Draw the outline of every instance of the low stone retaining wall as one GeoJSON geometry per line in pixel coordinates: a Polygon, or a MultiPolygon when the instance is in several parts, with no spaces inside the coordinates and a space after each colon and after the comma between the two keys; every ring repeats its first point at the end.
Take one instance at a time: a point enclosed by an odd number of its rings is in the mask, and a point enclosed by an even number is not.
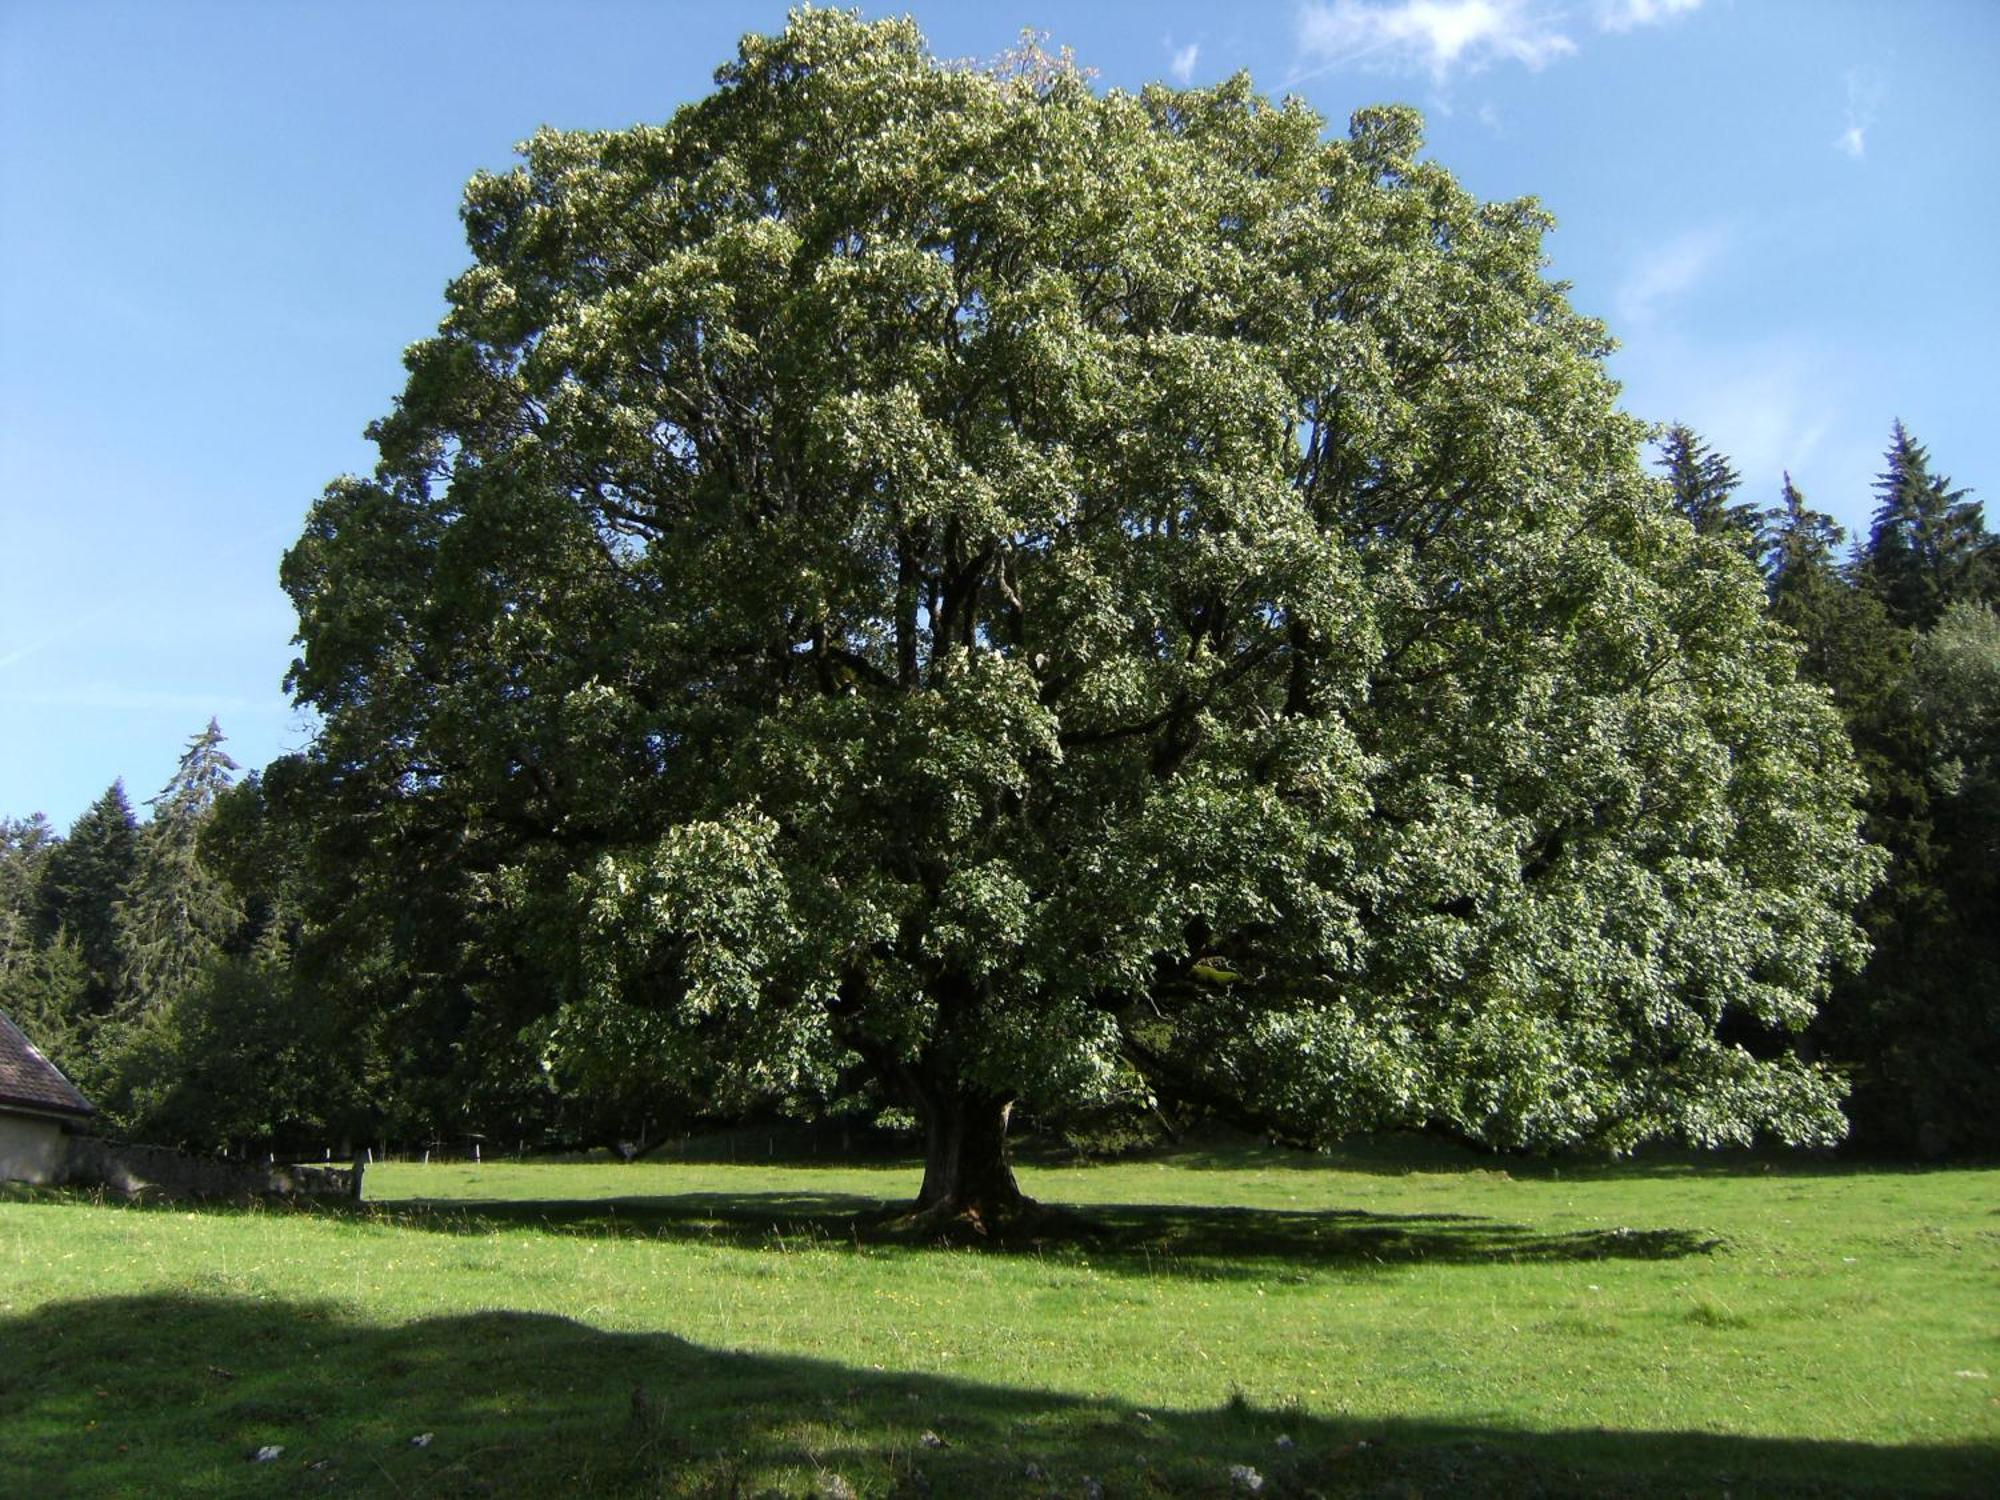
{"type": "Polygon", "coordinates": [[[194,1156],[164,1147],[113,1143],[93,1136],[70,1136],[61,1181],[74,1186],[98,1186],[127,1197],[202,1198],[237,1198],[271,1196],[360,1197],[361,1170],[310,1165],[262,1166],[194,1156]]]}

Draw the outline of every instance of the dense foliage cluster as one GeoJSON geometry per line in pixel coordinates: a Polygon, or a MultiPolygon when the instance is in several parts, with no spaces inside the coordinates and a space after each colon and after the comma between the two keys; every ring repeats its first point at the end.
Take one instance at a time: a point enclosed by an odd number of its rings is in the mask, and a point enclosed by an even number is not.
{"type": "Polygon", "coordinates": [[[1990,981],[1944,1010],[1945,977],[1986,963],[1997,691],[1991,537],[1899,426],[1875,529],[1850,567],[1837,529],[1791,489],[1771,513],[1736,501],[1736,473],[1686,428],[1669,429],[1656,478],[1601,366],[1608,338],[1541,275],[1545,216],[1530,202],[1479,204],[1421,155],[1414,115],[1365,111],[1345,137],[1234,80],[1210,89],[1098,93],[1061,60],[1030,53],[995,71],[939,65],[911,26],[806,11],[777,38],[748,37],[714,93],[657,128],[536,136],[517,172],[474,179],[463,210],[474,259],[376,439],[379,469],[330,486],[284,565],[304,647],[291,683],[324,724],[314,750],[227,794],[197,756],[140,829],[111,797],[61,840],[23,824],[7,840],[6,995],[63,991],[85,1056],[124,1056],[133,1118],[172,1119],[165,1097],[246,1037],[340,1055],[284,1116],[411,1130],[848,1100],[909,1108],[928,1128],[927,1204],[1005,1200],[1007,1111],[1215,1110],[1306,1142],[1382,1126],[1436,1129],[1503,1148],[1839,1137],[1843,1063],[1884,1114],[1971,1130],[1953,1092],[1991,1051],[1990,981]],[[1867,951],[1854,917],[1883,863],[1857,836],[1861,821],[1896,861],[1866,917],[1897,978],[1840,979],[1867,951]]]}

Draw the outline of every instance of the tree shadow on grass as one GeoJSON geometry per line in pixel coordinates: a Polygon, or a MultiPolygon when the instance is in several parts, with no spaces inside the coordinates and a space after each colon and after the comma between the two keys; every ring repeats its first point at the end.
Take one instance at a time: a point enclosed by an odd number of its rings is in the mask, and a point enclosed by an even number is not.
{"type": "Polygon", "coordinates": [[[388,1327],[358,1321],[335,1304],[156,1295],[57,1302],[0,1323],[0,1470],[21,1493],[42,1497],[128,1495],[821,1495],[978,1496],[1079,1495],[1094,1478],[1108,1496],[1242,1494],[1231,1466],[1257,1470],[1263,1495],[1975,1494],[2000,1478],[1993,1451],[1969,1444],[1892,1446],[1667,1432],[1527,1432],[1468,1424],[1371,1420],[1229,1403],[1204,1410],[1139,1410],[1114,1402],[791,1357],[716,1352],[667,1334],[607,1333],[558,1316],[502,1312],[439,1317],[388,1327]]]}
{"type": "MultiPolygon", "coordinates": [[[[1541,1231],[1524,1225],[1457,1213],[1382,1213],[1357,1210],[1292,1210],[1161,1204],[1092,1204],[1056,1212],[1021,1237],[984,1247],[1005,1254],[1088,1255],[1094,1267],[1112,1272],[1214,1279],[1262,1279],[1274,1269],[1365,1271],[1419,1263],[1478,1264],[1625,1259],[1659,1260],[1712,1253],[1723,1241],[1695,1228],[1541,1231]]],[[[929,1248],[897,1223],[901,1209],[871,1198],[846,1194],[697,1192],[595,1201],[409,1200],[371,1207],[400,1225],[449,1233],[485,1233],[512,1228],[778,1249],[823,1246],[929,1248]]]]}
{"type": "Polygon", "coordinates": [[[1646,1147],[1637,1154],[1616,1159],[1583,1151],[1540,1156],[1486,1151],[1419,1133],[1348,1140],[1318,1151],[1273,1144],[1236,1132],[1213,1129],[1183,1144],[1137,1151],[1121,1159],[1133,1161],[1159,1160],[1180,1168],[1201,1171],[1340,1171],[1375,1176],[1404,1176],[1422,1173],[1480,1174],[1525,1180],[1630,1181],[1700,1177],[1837,1177],[1868,1174],[1918,1174],[1976,1165],[1830,1155],[1804,1150],[1726,1148],[1705,1151],[1667,1146],[1646,1147]]]}

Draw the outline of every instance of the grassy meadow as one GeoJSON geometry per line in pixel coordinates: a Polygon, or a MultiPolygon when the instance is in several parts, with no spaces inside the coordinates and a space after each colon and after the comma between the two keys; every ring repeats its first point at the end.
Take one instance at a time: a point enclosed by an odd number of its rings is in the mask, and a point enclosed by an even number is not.
{"type": "Polygon", "coordinates": [[[1498,1164],[1427,1147],[1376,1147],[1322,1157],[1227,1144],[1104,1165],[1024,1167],[1025,1189],[1077,1213],[1062,1235],[1005,1252],[911,1245],[875,1228],[882,1206],[915,1192],[914,1165],[728,1162],[379,1164],[360,1209],[133,1207],[25,1191],[0,1200],[0,1493],[30,1495],[515,1495],[555,1486],[570,1494],[857,1495],[2000,1493],[2000,1170],[1893,1170],[1797,1161],[1663,1161],[1604,1167],[1498,1164]]]}

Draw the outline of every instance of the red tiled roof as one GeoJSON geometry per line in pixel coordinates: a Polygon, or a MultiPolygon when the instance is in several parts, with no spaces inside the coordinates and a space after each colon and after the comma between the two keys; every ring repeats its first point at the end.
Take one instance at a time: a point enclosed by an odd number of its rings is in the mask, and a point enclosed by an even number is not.
{"type": "Polygon", "coordinates": [[[83,1115],[95,1114],[94,1108],[83,1096],[6,1015],[0,1011],[0,1105],[83,1115]]]}

